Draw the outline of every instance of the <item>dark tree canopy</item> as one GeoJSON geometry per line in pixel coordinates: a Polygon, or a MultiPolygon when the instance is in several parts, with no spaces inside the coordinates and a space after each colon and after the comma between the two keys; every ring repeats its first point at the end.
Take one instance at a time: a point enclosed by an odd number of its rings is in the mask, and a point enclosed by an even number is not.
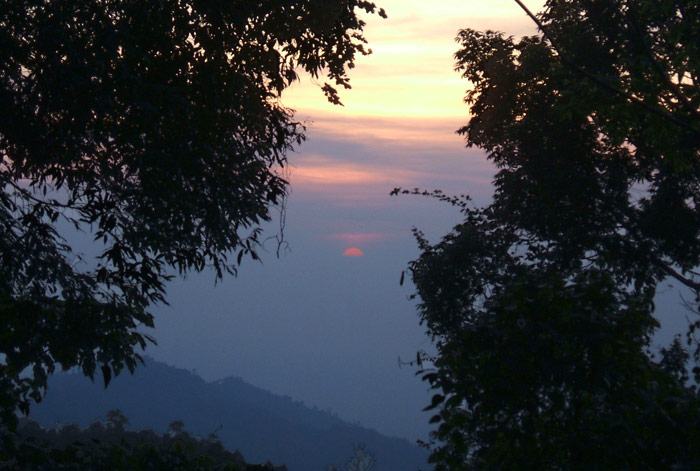
{"type": "Polygon", "coordinates": [[[256,258],[261,222],[270,219],[270,207],[282,204],[288,187],[282,171],[288,151],[304,139],[304,127],[280,101],[283,90],[297,79],[297,69],[330,78],[321,88],[331,102],[340,103],[336,87],[350,88],[347,74],[357,54],[367,54],[359,12],[385,14],[372,3],[360,0],[273,0],[267,1],[141,0],[8,0],[0,3],[0,317],[0,409],[9,421],[17,405],[26,413],[30,396],[38,401],[56,362],[64,368],[79,366],[90,378],[99,365],[106,381],[125,366],[132,370],[139,358],[133,349],[150,339],[138,328],[154,324],[147,306],[164,300],[164,284],[173,268],[182,273],[211,266],[218,276],[234,271],[245,254],[256,258]],[[84,262],[62,236],[61,227],[73,226],[92,235],[101,249],[96,262],[84,262]],[[34,373],[21,376],[30,367],[34,373]]]}
{"type": "MultiPolygon", "coordinates": [[[[482,148],[498,168],[492,204],[475,209],[468,199],[435,195],[460,207],[466,220],[434,246],[417,233],[423,255],[410,266],[421,299],[420,314],[439,351],[424,374],[436,392],[432,459],[440,470],[700,469],[700,405],[695,387],[686,384],[688,352],[679,340],[655,358],[649,342],[657,327],[653,301],[658,284],[670,277],[700,294],[700,145],[700,5],[694,2],[667,0],[549,0],[536,20],[542,34],[516,39],[497,32],[460,31],[457,68],[472,85],[466,96],[472,117],[462,130],[468,145],[482,148]]],[[[695,323],[688,335],[696,361],[695,323]]]]}
{"type": "Polygon", "coordinates": [[[120,470],[128,471],[151,470],[194,471],[286,471],[286,465],[274,466],[268,462],[263,465],[246,463],[240,451],[231,452],[225,448],[214,432],[205,438],[196,437],[187,432],[182,421],[174,421],[166,434],[159,434],[149,429],[137,431],[124,429],[130,420],[119,410],[112,410],[107,413],[104,421],[98,420],[84,428],[74,424],[46,430],[37,423],[27,418],[19,420],[16,443],[9,444],[0,442],[0,464],[4,470],[28,471],[53,469],[70,470],[120,470]]]}

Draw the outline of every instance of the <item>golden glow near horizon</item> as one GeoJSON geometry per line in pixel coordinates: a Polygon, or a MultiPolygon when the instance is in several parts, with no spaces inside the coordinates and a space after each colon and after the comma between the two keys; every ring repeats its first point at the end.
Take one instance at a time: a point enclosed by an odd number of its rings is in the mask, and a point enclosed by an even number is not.
{"type": "MultiPolygon", "coordinates": [[[[302,119],[307,115],[316,120],[325,115],[352,117],[441,119],[466,117],[466,108],[462,100],[468,84],[454,69],[454,54],[458,47],[454,39],[460,28],[489,29],[503,31],[514,35],[531,34],[535,32],[534,26],[513,0],[442,0],[438,2],[428,2],[416,0],[376,0],[377,5],[386,9],[389,18],[383,19],[375,15],[366,15],[365,36],[373,53],[356,59],[356,67],[350,71],[352,90],[340,90],[343,107],[328,104],[316,83],[306,76],[287,90],[283,97],[284,104],[297,110],[302,119]]],[[[537,11],[541,5],[541,0],[529,1],[531,10],[537,11]]]]}

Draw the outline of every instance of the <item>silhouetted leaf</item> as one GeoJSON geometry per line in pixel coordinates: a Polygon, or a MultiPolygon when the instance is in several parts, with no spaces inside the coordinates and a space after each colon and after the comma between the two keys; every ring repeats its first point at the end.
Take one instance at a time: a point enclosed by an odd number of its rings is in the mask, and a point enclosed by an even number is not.
{"type": "Polygon", "coordinates": [[[104,382],[104,386],[106,389],[111,379],[112,372],[111,371],[110,367],[107,365],[102,365],[101,368],[103,378],[104,382]]]}

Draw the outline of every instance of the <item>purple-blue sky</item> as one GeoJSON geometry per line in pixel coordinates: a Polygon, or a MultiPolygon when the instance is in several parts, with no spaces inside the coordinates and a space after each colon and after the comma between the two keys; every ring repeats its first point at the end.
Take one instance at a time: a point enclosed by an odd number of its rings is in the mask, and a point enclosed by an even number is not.
{"type": "MultiPolygon", "coordinates": [[[[214,276],[208,272],[171,283],[168,293],[169,306],[158,307],[155,336],[160,344],[146,353],[171,364],[190,369],[211,380],[230,375],[240,376],[253,384],[338,413],[344,419],[411,440],[428,438],[428,416],[420,411],[429,401],[430,394],[410,366],[398,367],[398,359],[414,359],[417,350],[430,350],[431,345],[419,323],[414,302],[407,299],[414,289],[410,283],[399,286],[401,271],[419,254],[410,230],[415,225],[435,242],[460,220],[457,210],[430,199],[411,196],[389,197],[394,186],[444,189],[447,193],[469,193],[478,205],[489,201],[493,169],[479,150],[467,149],[454,131],[468,120],[468,109],[461,101],[468,84],[453,71],[454,37],[460,27],[502,30],[514,35],[534,33],[532,25],[512,0],[426,2],[415,0],[378,1],[388,12],[388,20],[370,19],[365,33],[374,54],[360,59],[352,73],[352,90],[342,92],[343,108],[327,105],[317,85],[307,78],[283,97],[283,103],[296,109],[298,119],[310,121],[307,142],[289,156],[291,186],[284,233],[289,249],[276,258],[274,241],[270,241],[261,265],[246,259],[237,278],[228,277],[214,287],[214,276]],[[350,246],[362,250],[364,256],[342,256],[350,246]]],[[[534,0],[527,5],[536,12],[542,3],[534,0]]],[[[669,305],[676,305],[677,296],[668,292],[669,305]]],[[[268,235],[275,235],[278,225],[272,224],[268,235]]]]}
{"type": "Polygon", "coordinates": [[[431,348],[419,324],[414,304],[406,298],[413,292],[409,283],[399,286],[401,271],[419,254],[410,230],[415,224],[436,240],[459,220],[455,209],[426,198],[388,196],[394,185],[409,185],[460,191],[468,181],[476,193],[487,194],[491,171],[478,151],[464,151],[459,140],[452,137],[453,126],[445,128],[446,139],[454,146],[388,143],[379,141],[344,142],[311,132],[311,138],[293,159],[302,160],[306,157],[320,165],[360,168],[356,170],[338,169],[340,182],[326,182],[321,176],[298,186],[292,170],[292,191],[287,204],[285,237],[290,249],[275,257],[276,242],[269,242],[261,264],[245,260],[237,278],[227,278],[214,287],[212,274],[197,275],[171,284],[168,291],[169,307],[159,307],[155,334],[160,346],[149,349],[149,354],[182,367],[193,368],[208,380],[235,374],[256,385],[338,412],[340,416],[391,434],[415,439],[424,438],[428,419],[419,413],[430,397],[410,366],[398,369],[398,358],[413,359],[417,350],[431,348]],[[385,168],[383,177],[360,179],[361,167],[385,168]],[[349,246],[363,250],[363,257],[342,256],[349,246]],[[454,175],[464,175],[462,184],[454,175]]]}

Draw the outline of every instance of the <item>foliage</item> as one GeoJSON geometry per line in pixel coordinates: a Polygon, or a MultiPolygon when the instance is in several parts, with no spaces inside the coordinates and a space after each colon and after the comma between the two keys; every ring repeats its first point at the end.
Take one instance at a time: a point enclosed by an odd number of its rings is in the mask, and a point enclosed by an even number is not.
{"type": "Polygon", "coordinates": [[[363,446],[355,446],[353,457],[347,462],[345,467],[347,471],[371,471],[373,468],[375,463],[375,459],[373,455],[366,450],[363,446]]]}
{"type": "Polygon", "coordinates": [[[361,0],[294,0],[211,2],[196,0],[131,1],[127,0],[76,1],[10,0],[0,3],[0,253],[0,408],[3,422],[13,422],[16,407],[27,413],[31,397],[38,401],[56,364],[64,368],[78,366],[91,378],[99,365],[106,382],[125,367],[132,371],[140,358],[134,349],[153,340],[138,328],[154,326],[148,306],[164,300],[164,284],[175,269],[181,273],[212,267],[218,277],[235,271],[245,254],[256,260],[261,222],[271,219],[270,207],[282,205],[288,187],[283,172],[287,152],[304,140],[304,127],[280,101],[283,90],[296,79],[300,68],[317,77],[324,73],[331,80],[321,88],[331,102],[340,103],[336,87],[349,88],[347,72],[357,54],[367,54],[359,11],[384,15],[373,3],[361,0]],[[70,227],[94,236],[97,261],[85,261],[64,236],[70,227]]]}
{"type": "MultiPolygon", "coordinates": [[[[653,299],[657,285],[670,276],[699,295],[696,267],[700,264],[700,60],[696,39],[700,33],[700,12],[696,3],[670,0],[549,0],[536,20],[542,35],[515,39],[496,32],[460,31],[456,67],[473,86],[464,99],[471,108],[470,122],[460,130],[469,145],[484,149],[497,167],[493,202],[485,208],[474,208],[469,200],[434,195],[459,207],[465,220],[434,246],[417,232],[422,255],[410,267],[418,290],[421,318],[436,342],[438,354],[422,372],[436,392],[430,408],[435,410],[432,459],[439,469],[697,469],[699,465],[700,404],[685,370],[689,354],[679,340],[663,351],[661,361],[654,360],[649,344],[656,327],[653,299]]],[[[686,343],[692,345],[695,322],[686,343]]]]}
{"type": "MultiPolygon", "coordinates": [[[[345,463],[345,471],[370,471],[373,469],[375,462],[374,456],[365,449],[365,446],[355,446],[353,456],[345,463]]],[[[328,466],[325,471],[337,471],[340,469],[336,466],[328,466]]]]}
{"type": "Polygon", "coordinates": [[[23,419],[15,434],[5,434],[4,446],[0,451],[0,459],[3,469],[31,470],[48,469],[59,469],[82,470],[86,469],[135,470],[160,469],[191,471],[217,470],[240,471],[285,471],[285,466],[275,467],[270,464],[258,465],[246,463],[240,453],[227,451],[215,435],[203,440],[189,434],[180,426],[177,432],[164,435],[157,434],[151,430],[126,431],[123,426],[128,421],[119,410],[110,411],[105,422],[98,421],[83,429],[76,426],[64,426],[57,429],[45,430],[31,420],[23,419]]]}

